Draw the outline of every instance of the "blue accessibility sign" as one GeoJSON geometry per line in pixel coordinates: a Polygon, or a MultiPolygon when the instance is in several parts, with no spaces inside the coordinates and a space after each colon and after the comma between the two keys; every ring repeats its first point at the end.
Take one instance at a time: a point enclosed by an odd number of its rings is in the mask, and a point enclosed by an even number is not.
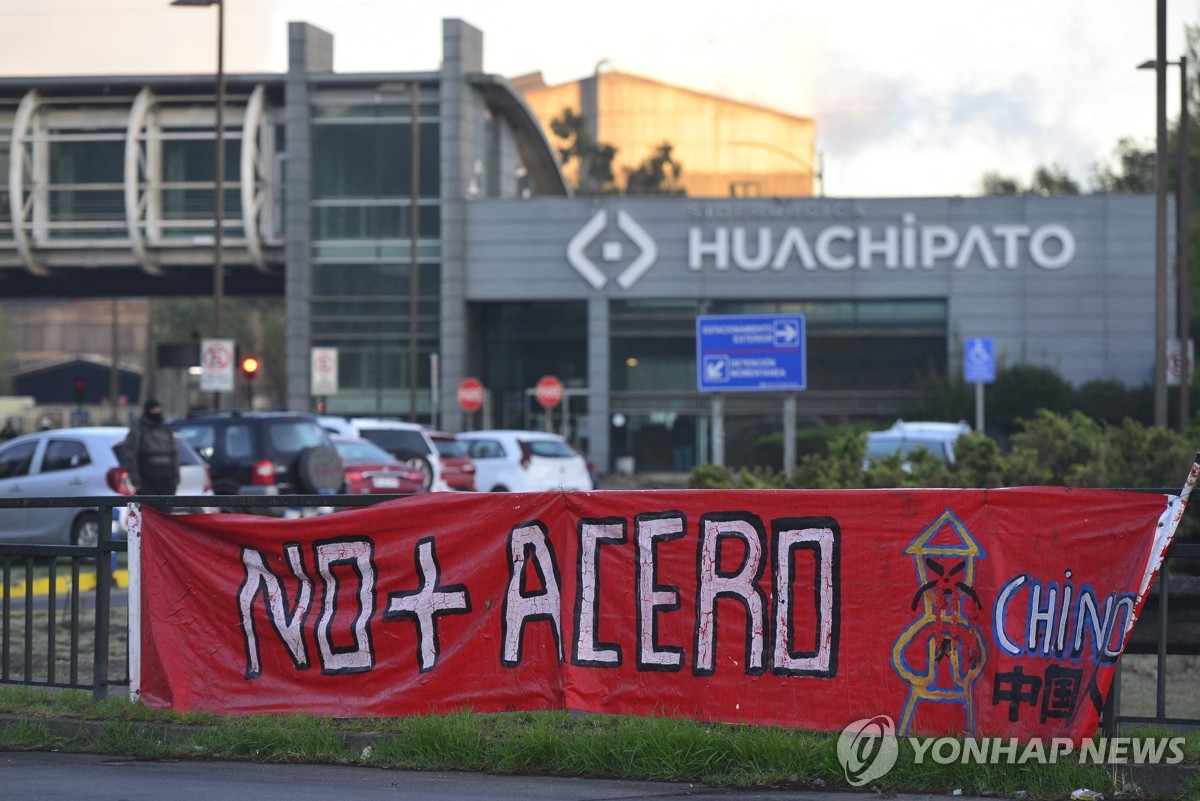
{"type": "Polygon", "coordinates": [[[995,348],[994,339],[990,337],[973,337],[965,340],[964,347],[964,382],[969,383],[994,383],[996,379],[995,348]]]}
{"type": "Polygon", "coordinates": [[[696,317],[697,369],[698,391],[716,392],[735,391],[796,391],[806,389],[806,331],[804,314],[782,315],[704,315],[696,317]]]}

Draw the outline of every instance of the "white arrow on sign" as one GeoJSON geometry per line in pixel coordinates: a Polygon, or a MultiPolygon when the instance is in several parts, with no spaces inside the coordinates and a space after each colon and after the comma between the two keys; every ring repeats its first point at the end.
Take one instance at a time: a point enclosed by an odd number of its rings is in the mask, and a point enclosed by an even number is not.
{"type": "Polygon", "coordinates": [[[794,346],[799,343],[800,337],[800,330],[798,325],[791,321],[777,321],[775,328],[775,345],[779,347],[789,347],[794,346]]]}
{"type": "Polygon", "coordinates": [[[705,371],[706,381],[711,382],[720,382],[727,381],[727,361],[725,357],[720,356],[706,359],[705,364],[705,371]]]}

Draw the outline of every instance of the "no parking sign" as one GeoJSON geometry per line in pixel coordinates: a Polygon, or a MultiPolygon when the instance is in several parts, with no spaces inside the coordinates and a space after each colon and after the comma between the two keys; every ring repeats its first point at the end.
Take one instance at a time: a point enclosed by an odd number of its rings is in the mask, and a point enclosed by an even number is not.
{"type": "Polygon", "coordinates": [[[320,396],[338,394],[338,352],[336,348],[311,348],[311,395],[320,396]]]}
{"type": "Polygon", "coordinates": [[[232,392],[234,388],[234,364],[235,344],[233,339],[203,339],[201,343],[200,359],[202,370],[200,384],[201,390],[207,392],[232,392]]]}

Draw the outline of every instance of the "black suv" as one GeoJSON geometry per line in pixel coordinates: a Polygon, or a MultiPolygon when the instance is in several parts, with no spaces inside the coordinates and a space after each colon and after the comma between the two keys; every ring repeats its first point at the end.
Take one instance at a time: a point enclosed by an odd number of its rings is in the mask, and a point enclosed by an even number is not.
{"type": "Polygon", "coordinates": [[[204,413],[168,423],[209,465],[214,495],[273,495],[337,493],[344,487],[344,470],[342,462],[328,436],[312,415],[302,413],[233,411],[204,413]]]}

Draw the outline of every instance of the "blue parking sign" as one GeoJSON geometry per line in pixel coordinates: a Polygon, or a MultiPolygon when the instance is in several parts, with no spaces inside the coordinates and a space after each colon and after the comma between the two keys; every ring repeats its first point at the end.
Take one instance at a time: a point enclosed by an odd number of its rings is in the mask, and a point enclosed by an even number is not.
{"type": "Polygon", "coordinates": [[[964,382],[969,383],[994,383],[996,379],[995,354],[994,338],[988,337],[975,337],[966,339],[964,345],[964,382]]]}
{"type": "Polygon", "coordinates": [[[717,392],[734,391],[795,391],[806,389],[805,318],[800,314],[774,315],[710,315],[696,317],[697,367],[697,385],[699,391],[717,392]]]}

